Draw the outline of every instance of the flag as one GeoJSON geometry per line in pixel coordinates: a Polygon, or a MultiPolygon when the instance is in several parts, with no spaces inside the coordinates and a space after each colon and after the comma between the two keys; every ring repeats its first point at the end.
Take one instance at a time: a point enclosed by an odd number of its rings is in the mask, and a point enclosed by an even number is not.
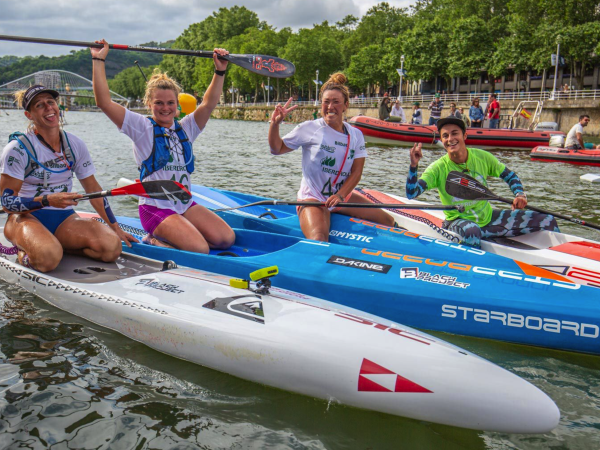
{"type": "Polygon", "coordinates": [[[526,119],[530,119],[531,117],[531,113],[526,110],[527,109],[522,109],[520,113],[520,115],[526,119]]]}

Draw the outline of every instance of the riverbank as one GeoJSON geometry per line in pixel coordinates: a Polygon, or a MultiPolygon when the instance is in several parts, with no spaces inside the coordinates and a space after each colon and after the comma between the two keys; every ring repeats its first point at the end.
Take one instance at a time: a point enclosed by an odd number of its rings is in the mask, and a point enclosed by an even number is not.
{"type": "MultiPolygon", "coordinates": [[[[580,115],[587,114],[591,117],[591,121],[585,131],[588,136],[600,136],[600,102],[596,99],[557,99],[557,100],[545,100],[540,122],[556,122],[560,130],[567,133],[578,120],[580,115]]],[[[213,112],[213,117],[223,119],[266,122],[274,109],[275,102],[271,107],[260,106],[218,106],[213,112]]],[[[286,121],[293,123],[300,123],[307,120],[312,120],[321,108],[317,106],[301,106],[292,112],[290,116],[286,121]]],[[[378,118],[378,107],[361,107],[351,106],[346,113],[347,118],[358,115],[362,115],[378,118]]],[[[520,100],[502,100],[501,105],[501,113],[510,114],[518,105],[520,100]]],[[[422,103],[421,107],[425,124],[429,119],[429,112],[426,105],[422,103]]],[[[411,113],[412,105],[405,101],[402,106],[408,118],[411,113]]],[[[458,101],[457,107],[463,107],[467,112],[471,104],[458,101]]],[[[450,101],[446,101],[442,116],[447,115],[450,101]]]]}

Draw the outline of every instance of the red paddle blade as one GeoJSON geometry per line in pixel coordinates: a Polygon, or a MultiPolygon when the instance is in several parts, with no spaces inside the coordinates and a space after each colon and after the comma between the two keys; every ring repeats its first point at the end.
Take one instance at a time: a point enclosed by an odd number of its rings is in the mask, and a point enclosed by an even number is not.
{"type": "Polygon", "coordinates": [[[183,201],[189,201],[192,197],[190,191],[184,186],[176,181],[168,180],[158,180],[156,181],[147,181],[133,184],[111,190],[111,195],[133,195],[160,200],[169,200],[174,201],[178,200],[183,201]]]}

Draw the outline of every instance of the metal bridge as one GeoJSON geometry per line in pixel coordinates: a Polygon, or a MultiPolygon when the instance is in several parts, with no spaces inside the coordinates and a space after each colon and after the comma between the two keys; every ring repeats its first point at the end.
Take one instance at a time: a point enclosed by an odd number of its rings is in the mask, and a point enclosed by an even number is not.
{"type": "MultiPolygon", "coordinates": [[[[0,85],[0,108],[8,109],[17,107],[14,102],[13,94],[20,90],[26,89],[31,86],[36,84],[40,84],[58,91],[61,95],[60,104],[66,108],[71,109],[82,109],[97,108],[95,102],[92,85],[92,81],[77,74],[68,71],[60,70],[47,70],[37,72],[4,84],[0,85]]],[[[112,100],[126,107],[128,106],[128,99],[110,90],[112,100]]]]}

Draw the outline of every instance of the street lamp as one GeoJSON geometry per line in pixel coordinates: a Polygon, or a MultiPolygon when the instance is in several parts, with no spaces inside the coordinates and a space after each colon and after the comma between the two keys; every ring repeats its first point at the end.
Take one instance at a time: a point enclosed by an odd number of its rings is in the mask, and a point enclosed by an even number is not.
{"type": "Polygon", "coordinates": [[[401,55],[400,61],[401,60],[400,76],[400,80],[399,99],[401,103],[402,101],[402,89],[403,75],[403,71],[404,55],[401,55]]]}
{"type": "Polygon", "coordinates": [[[557,80],[558,74],[558,70],[560,59],[560,43],[561,37],[559,34],[557,37],[557,52],[555,62],[555,71],[553,87],[552,95],[550,99],[553,100],[555,99],[556,87],[557,80]]]}
{"type": "Polygon", "coordinates": [[[316,78],[315,82],[316,86],[315,91],[315,101],[314,106],[318,106],[318,99],[319,81],[319,71],[317,68],[316,73],[316,78]]]}

